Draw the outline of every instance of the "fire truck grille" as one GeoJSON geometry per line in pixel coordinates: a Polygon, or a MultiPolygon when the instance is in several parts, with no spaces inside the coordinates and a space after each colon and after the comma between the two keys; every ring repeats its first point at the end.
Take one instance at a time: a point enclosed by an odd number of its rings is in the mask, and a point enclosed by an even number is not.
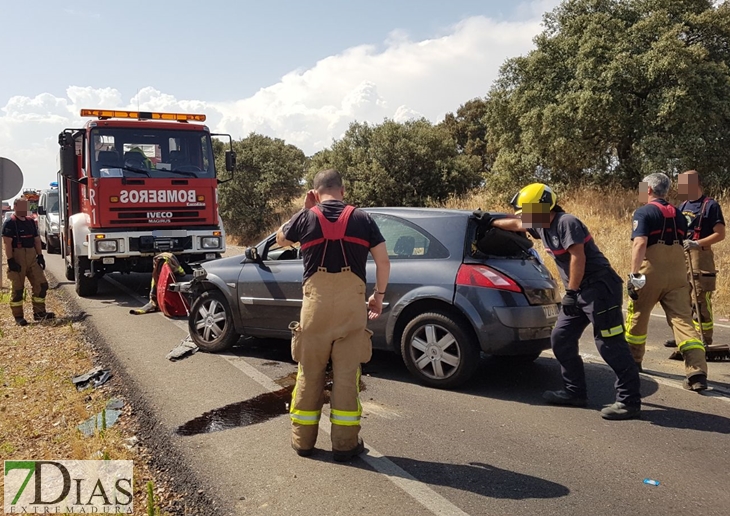
{"type": "Polygon", "coordinates": [[[137,208],[111,208],[112,218],[109,224],[116,225],[144,225],[152,223],[167,222],[174,224],[185,223],[196,223],[207,222],[198,209],[172,208],[157,208],[153,211],[149,211],[137,208]]]}
{"type": "Polygon", "coordinates": [[[151,236],[144,236],[137,238],[130,238],[129,243],[130,251],[137,252],[149,252],[162,251],[177,252],[192,249],[192,236],[176,238],[155,238],[151,236]]]}

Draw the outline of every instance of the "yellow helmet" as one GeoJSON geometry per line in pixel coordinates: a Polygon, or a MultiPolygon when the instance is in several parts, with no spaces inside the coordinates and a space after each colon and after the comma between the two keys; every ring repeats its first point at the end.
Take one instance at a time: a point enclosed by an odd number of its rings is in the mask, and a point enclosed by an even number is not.
{"type": "Polygon", "coordinates": [[[541,183],[532,183],[521,189],[512,199],[510,203],[516,211],[516,214],[522,213],[523,204],[544,204],[549,205],[549,210],[555,207],[557,200],[557,196],[549,186],[541,183]]]}

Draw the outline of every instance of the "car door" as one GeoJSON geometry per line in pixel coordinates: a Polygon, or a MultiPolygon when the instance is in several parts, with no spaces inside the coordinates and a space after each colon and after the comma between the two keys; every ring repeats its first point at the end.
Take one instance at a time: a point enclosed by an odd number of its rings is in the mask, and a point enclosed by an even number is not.
{"type": "Polygon", "coordinates": [[[303,264],[297,247],[280,247],[275,242],[275,235],[273,235],[256,247],[261,258],[258,262],[247,261],[241,269],[238,288],[239,304],[242,320],[248,334],[258,336],[284,337],[290,335],[288,328],[290,322],[299,320],[302,301],[302,286],[303,264]]]}
{"type": "MultiPolygon", "coordinates": [[[[390,260],[390,277],[384,300],[384,310],[382,316],[370,321],[367,326],[374,334],[374,344],[378,347],[384,347],[386,331],[391,309],[402,297],[412,297],[412,293],[417,290],[421,292],[418,297],[425,296],[430,289],[437,289],[443,292],[448,291],[452,296],[454,290],[455,266],[449,260],[450,254],[446,247],[432,235],[416,224],[403,218],[389,214],[379,213],[375,210],[368,210],[371,216],[378,226],[385,240],[386,249],[390,260]]],[[[367,296],[371,294],[375,286],[376,268],[373,258],[369,256],[367,267],[367,296]]]]}

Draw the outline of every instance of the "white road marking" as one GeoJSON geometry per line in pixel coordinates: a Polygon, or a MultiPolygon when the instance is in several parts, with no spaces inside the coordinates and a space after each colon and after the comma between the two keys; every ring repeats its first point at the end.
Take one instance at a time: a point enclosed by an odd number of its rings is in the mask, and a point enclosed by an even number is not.
{"type": "MultiPolygon", "coordinates": [[[[666,320],[666,315],[662,313],[656,313],[652,312],[650,316],[657,317],[661,318],[665,320],[666,320]]],[[[730,325],[714,322],[713,325],[715,327],[727,328],[730,329],[730,325]]]]}
{"type": "MultiPolygon", "coordinates": [[[[385,476],[398,487],[434,514],[446,516],[468,516],[468,514],[426,485],[418,480],[375,449],[371,445],[367,444],[368,453],[359,456],[371,467],[385,476]]],[[[241,371],[269,391],[276,391],[282,388],[267,376],[259,371],[243,358],[230,353],[221,353],[216,355],[241,371]]],[[[127,294],[134,298],[146,299],[112,278],[104,275],[104,279],[127,294]]],[[[328,411],[325,407],[319,429],[329,436],[330,432],[328,425],[329,416],[328,411]]],[[[184,322],[167,318],[159,311],[158,314],[188,333],[188,327],[184,322]]]]}

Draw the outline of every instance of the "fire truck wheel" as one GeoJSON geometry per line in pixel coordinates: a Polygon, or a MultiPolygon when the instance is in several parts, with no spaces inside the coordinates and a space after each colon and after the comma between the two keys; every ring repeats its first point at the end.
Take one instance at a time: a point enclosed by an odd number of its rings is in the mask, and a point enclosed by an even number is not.
{"type": "Polygon", "coordinates": [[[211,290],[203,293],[196,299],[191,308],[188,323],[190,335],[195,343],[204,352],[219,352],[230,348],[239,340],[240,335],[236,333],[233,323],[232,311],[228,302],[223,294],[217,290],[211,290]]]}
{"type": "Polygon", "coordinates": [[[85,257],[74,256],[74,265],[75,287],[77,294],[81,297],[87,297],[95,295],[98,289],[98,277],[88,277],[85,275],[85,271],[91,268],[90,260],[85,257]]]}

